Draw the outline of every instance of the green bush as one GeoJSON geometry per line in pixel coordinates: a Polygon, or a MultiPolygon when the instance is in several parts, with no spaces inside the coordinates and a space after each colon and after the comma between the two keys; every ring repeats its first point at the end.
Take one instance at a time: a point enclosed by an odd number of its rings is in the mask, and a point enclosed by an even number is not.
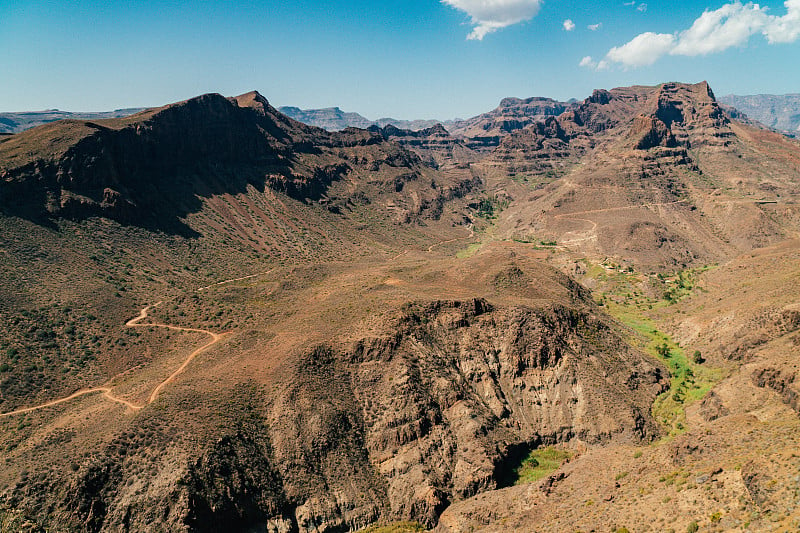
{"type": "Polygon", "coordinates": [[[670,349],[667,343],[663,341],[663,343],[657,346],[656,350],[660,357],[666,358],[670,357],[671,354],[670,349]]]}
{"type": "Polygon", "coordinates": [[[549,446],[544,448],[534,449],[516,470],[517,478],[516,484],[532,483],[549,475],[557,470],[566,461],[572,457],[572,453],[568,451],[556,448],[552,446],[549,446]]]}

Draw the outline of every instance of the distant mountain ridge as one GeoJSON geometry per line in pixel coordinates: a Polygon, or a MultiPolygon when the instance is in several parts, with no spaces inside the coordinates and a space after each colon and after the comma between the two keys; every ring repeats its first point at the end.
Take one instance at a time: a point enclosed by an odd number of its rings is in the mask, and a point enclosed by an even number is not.
{"type": "Polygon", "coordinates": [[[33,127],[63,119],[97,120],[111,118],[120,118],[128,116],[143,110],[145,108],[127,108],[104,112],[71,112],[52,109],[42,111],[20,112],[8,112],[0,113],[0,134],[8,134],[19,133],[33,127]]]}
{"type": "Polygon", "coordinates": [[[498,107],[493,110],[465,120],[458,120],[447,126],[452,135],[472,138],[493,139],[495,144],[499,143],[500,138],[509,133],[526,127],[549,116],[557,116],[572,108],[575,104],[571,102],[560,102],[549,98],[539,97],[532,97],[523,99],[512,97],[502,98],[498,107]]]}
{"type": "Polygon", "coordinates": [[[432,127],[441,122],[436,120],[402,120],[390,118],[381,118],[375,121],[370,120],[356,112],[346,112],[337,107],[333,107],[318,109],[308,109],[304,110],[293,106],[278,107],[280,112],[300,122],[310,125],[320,127],[329,131],[339,131],[351,127],[366,129],[372,126],[384,127],[390,125],[403,129],[416,131],[432,127]]]}
{"type": "MultiPolygon", "coordinates": [[[[241,193],[251,187],[270,188],[297,200],[326,201],[326,211],[342,211],[349,198],[343,191],[342,206],[332,205],[337,196],[327,189],[335,182],[356,176],[363,165],[370,176],[384,167],[382,176],[393,175],[388,191],[413,190],[420,205],[403,206],[404,198],[391,201],[391,209],[401,221],[411,220],[449,196],[462,195],[471,188],[475,177],[464,171],[454,179],[438,177],[436,186],[416,191],[416,181],[427,170],[415,154],[373,132],[353,128],[340,132],[330,132],[298,122],[278,112],[256,91],[230,98],[213,93],[121,118],[94,121],[63,120],[16,134],[0,142],[0,212],[38,221],[60,216],[77,220],[99,215],[124,223],[180,234],[192,234],[182,219],[201,208],[199,198],[222,193],[241,193]],[[453,181],[453,187],[446,186],[445,181],[453,181]],[[396,176],[398,168],[406,169],[396,176]]],[[[433,179],[418,181],[429,185],[433,179]]]]}
{"type": "MultiPolygon", "coordinates": [[[[278,107],[278,111],[295,120],[330,131],[340,131],[350,127],[362,128],[393,126],[403,130],[419,131],[441,124],[455,136],[470,137],[499,137],[549,116],[557,116],[576,105],[576,100],[564,102],[542,97],[519,98],[509,97],[503,99],[494,110],[466,119],[453,119],[447,120],[382,118],[371,120],[356,112],[347,112],[338,107],[314,109],[303,109],[293,106],[278,107]]],[[[800,93],[779,95],[766,94],[752,95],[725,95],[717,98],[719,102],[732,107],[750,119],[786,134],[796,136],[800,134],[800,93]]],[[[19,133],[33,127],[63,119],[96,120],[110,118],[122,118],[144,110],[146,108],[126,108],[103,112],[73,112],[50,109],[42,111],[14,112],[0,112],[0,134],[10,134],[19,133]]]]}
{"type": "Polygon", "coordinates": [[[773,95],[766,94],[752,95],[728,95],[719,97],[718,100],[723,103],[732,106],[749,117],[769,127],[794,136],[800,135],[800,94],[773,95]]]}

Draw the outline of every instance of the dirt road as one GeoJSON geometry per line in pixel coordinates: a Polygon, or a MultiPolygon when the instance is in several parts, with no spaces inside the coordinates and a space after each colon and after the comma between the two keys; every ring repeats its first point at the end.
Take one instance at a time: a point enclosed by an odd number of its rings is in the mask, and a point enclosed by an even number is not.
{"type": "Polygon", "coordinates": [[[176,379],[187,367],[195,357],[223,339],[228,333],[218,334],[207,330],[184,327],[160,323],[140,323],[147,318],[149,310],[161,304],[161,302],[147,306],[141,310],[138,316],[129,320],[125,323],[125,327],[161,327],[176,331],[195,332],[210,335],[210,341],[193,351],[173,373],[157,385],[144,404],[136,404],[125,399],[114,395],[110,385],[117,376],[111,379],[107,384],[102,386],[79,390],[68,396],[58,399],[49,401],[35,406],[19,409],[5,413],[0,413],[0,418],[34,411],[57,405],[90,394],[102,392],[105,399],[125,406],[132,411],[137,411],[154,402],[165,387],[176,379]]]}

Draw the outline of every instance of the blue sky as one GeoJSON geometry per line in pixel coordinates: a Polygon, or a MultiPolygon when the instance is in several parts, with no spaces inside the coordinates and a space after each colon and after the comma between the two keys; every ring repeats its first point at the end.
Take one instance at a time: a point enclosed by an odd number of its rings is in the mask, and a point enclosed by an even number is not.
{"type": "Polygon", "coordinates": [[[211,91],[233,96],[256,88],[275,105],[295,105],[306,108],[336,106],[373,118],[447,118],[471,116],[492,109],[505,96],[547,96],[559,99],[584,98],[595,88],[677,81],[709,81],[717,94],[787,93],[800,91],[800,0],[772,1],[755,5],[728,1],[652,0],[643,1],[571,2],[560,0],[460,0],[196,1],[104,2],[0,0],[0,111],[38,110],[48,108],[81,111],[160,105],[211,91]]]}

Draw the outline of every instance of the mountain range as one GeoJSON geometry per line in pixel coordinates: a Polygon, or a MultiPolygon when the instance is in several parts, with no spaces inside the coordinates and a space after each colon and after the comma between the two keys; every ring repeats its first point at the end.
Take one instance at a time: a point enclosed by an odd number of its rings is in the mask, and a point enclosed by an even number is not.
{"type": "Polygon", "coordinates": [[[276,109],[257,91],[233,97],[209,94],[119,117],[59,120],[0,138],[0,459],[0,531],[10,531],[500,531],[515,530],[710,531],[787,529],[796,524],[796,452],[800,437],[795,351],[800,339],[800,144],[721,105],[707,83],[670,83],[597,90],[583,101],[505,98],[496,109],[467,120],[442,124],[346,123],[360,118],[334,109],[303,115],[336,132],[301,122],[276,109]]]}
{"type": "Polygon", "coordinates": [[[337,107],[318,109],[309,109],[303,110],[297,107],[285,106],[277,109],[283,114],[301,122],[331,131],[340,131],[348,127],[367,128],[374,125],[380,127],[391,125],[402,129],[419,130],[434,126],[439,121],[433,120],[401,120],[389,118],[383,118],[372,121],[355,112],[345,112],[337,107]]]}
{"type": "Polygon", "coordinates": [[[747,96],[729,95],[720,97],[720,102],[730,105],[737,109],[751,118],[767,126],[791,135],[797,136],[800,129],[800,94],[788,94],[784,95],[751,95],[747,96]]]}
{"type": "Polygon", "coordinates": [[[27,129],[47,123],[59,120],[70,119],[79,119],[90,120],[122,117],[144,110],[141,108],[129,108],[106,112],[72,112],[62,111],[55,109],[42,111],[24,112],[4,112],[0,113],[0,134],[9,134],[18,133],[27,129]]]}
{"type": "MultiPolygon", "coordinates": [[[[383,127],[389,125],[402,129],[416,131],[432,127],[438,123],[454,133],[480,137],[480,130],[469,129],[487,127],[483,131],[527,125],[534,118],[548,114],[559,114],[578,102],[573,99],[566,102],[558,102],[547,98],[533,97],[528,99],[507,98],[493,111],[467,119],[435,120],[405,120],[389,118],[370,120],[356,112],[346,112],[337,107],[304,110],[294,106],[284,106],[277,108],[281,113],[300,122],[332,131],[340,131],[349,127],[366,128],[373,126],[383,127]],[[508,115],[508,120],[504,125],[502,117],[508,115]],[[497,123],[488,125],[493,118],[497,123]]],[[[780,95],[752,95],[748,96],[730,95],[719,97],[719,102],[731,106],[751,119],[789,135],[795,135],[800,127],[800,94],[780,95]]],[[[62,119],[87,119],[119,118],[144,110],[141,108],[131,108],[105,112],[94,112],[78,113],[55,110],[36,112],[0,112],[0,134],[17,133],[38,125],[62,119]]]]}

